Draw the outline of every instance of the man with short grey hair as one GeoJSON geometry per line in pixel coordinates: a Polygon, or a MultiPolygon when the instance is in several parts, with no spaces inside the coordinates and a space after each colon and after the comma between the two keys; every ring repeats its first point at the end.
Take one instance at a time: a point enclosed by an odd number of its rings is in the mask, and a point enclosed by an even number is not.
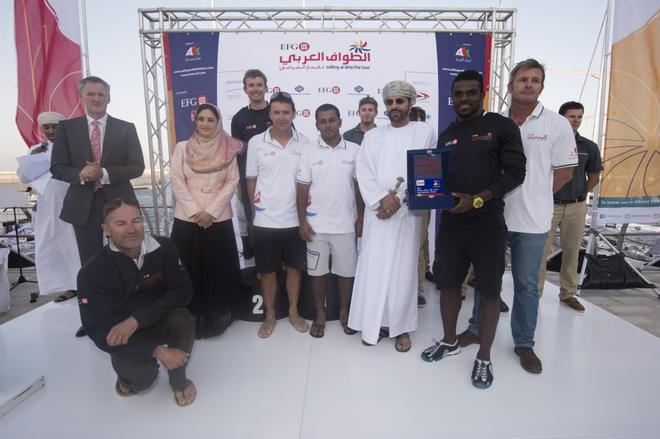
{"type": "Polygon", "coordinates": [[[110,102],[110,85],[100,77],[90,76],[78,81],[78,90],[86,112],[85,116],[67,120],[61,122],[54,142],[51,169],[54,178],[70,183],[59,218],[73,225],[80,257],[82,265],[97,251],[103,246],[101,226],[103,205],[109,200],[120,197],[137,201],[130,180],[141,176],[144,170],[143,155],[135,126],[131,123],[114,118],[107,114],[107,106],[110,102]]]}

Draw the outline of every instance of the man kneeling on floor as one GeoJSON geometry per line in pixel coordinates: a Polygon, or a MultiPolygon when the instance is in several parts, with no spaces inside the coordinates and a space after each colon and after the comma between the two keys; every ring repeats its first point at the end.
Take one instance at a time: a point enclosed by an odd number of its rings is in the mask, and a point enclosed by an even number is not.
{"type": "Polygon", "coordinates": [[[89,336],[100,349],[110,354],[112,365],[118,376],[115,389],[119,396],[130,396],[151,386],[158,374],[159,362],[167,368],[176,403],[180,406],[190,405],[196,398],[196,387],[186,376],[186,367],[193,344],[195,321],[185,306],[190,302],[192,294],[192,285],[187,272],[181,263],[175,246],[168,238],[145,236],[142,216],[139,206],[128,200],[116,199],[107,203],[104,208],[102,226],[109,243],[96,253],[81,269],[78,275],[79,307],[83,326],[89,336]]]}

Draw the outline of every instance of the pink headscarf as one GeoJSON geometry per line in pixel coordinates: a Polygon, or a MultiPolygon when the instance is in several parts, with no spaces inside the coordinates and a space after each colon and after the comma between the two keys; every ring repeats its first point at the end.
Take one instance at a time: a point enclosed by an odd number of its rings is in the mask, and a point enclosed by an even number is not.
{"type": "Polygon", "coordinates": [[[212,173],[217,172],[229,166],[238,152],[242,150],[243,143],[233,138],[223,129],[221,113],[218,108],[214,106],[218,113],[218,125],[213,135],[210,139],[203,139],[197,133],[196,127],[191,137],[187,142],[185,152],[186,162],[193,171],[197,173],[212,173]]]}

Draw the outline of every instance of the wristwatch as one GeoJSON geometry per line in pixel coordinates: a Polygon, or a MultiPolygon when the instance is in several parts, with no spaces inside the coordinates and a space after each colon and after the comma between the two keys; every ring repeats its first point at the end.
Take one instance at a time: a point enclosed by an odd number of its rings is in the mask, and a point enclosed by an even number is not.
{"type": "Polygon", "coordinates": [[[484,201],[482,197],[478,196],[474,196],[472,201],[472,205],[474,209],[478,209],[484,206],[484,201]]]}

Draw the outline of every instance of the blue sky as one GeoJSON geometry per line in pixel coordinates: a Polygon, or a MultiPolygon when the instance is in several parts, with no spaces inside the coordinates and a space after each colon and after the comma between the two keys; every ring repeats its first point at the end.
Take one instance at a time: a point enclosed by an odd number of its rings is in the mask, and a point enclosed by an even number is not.
{"type": "MultiPolygon", "coordinates": [[[[405,2],[405,7],[460,8],[482,8],[493,7],[516,8],[518,12],[515,61],[533,57],[544,63],[547,68],[546,86],[541,98],[546,106],[556,110],[563,101],[578,99],[607,5],[607,0],[557,0],[550,2],[537,0],[485,1],[476,0],[468,1],[414,0],[405,2]]],[[[146,123],[140,52],[138,8],[179,7],[189,8],[210,7],[213,2],[216,7],[236,7],[236,1],[148,0],[86,0],[91,73],[107,80],[112,86],[112,101],[108,110],[113,116],[135,122],[146,152],[146,123]]],[[[0,171],[11,171],[16,169],[15,157],[26,153],[26,148],[15,125],[16,94],[16,66],[13,30],[13,0],[0,1],[0,78],[2,85],[0,92],[0,171]]],[[[257,7],[314,7],[329,6],[350,7],[355,1],[306,0],[273,2],[251,1],[245,3],[257,7]]],[[[587,137],[592,137],[592,121],[596,111],[597,79],[588,77],[582,100],[586,107],[585,122],[581,131],[587,137]]],[[[360,7],[402,7],[404,2],[360,0],[360,7]]],[[[599,74],[601,51],[599,46],[591,70],[599,74]]]]}

